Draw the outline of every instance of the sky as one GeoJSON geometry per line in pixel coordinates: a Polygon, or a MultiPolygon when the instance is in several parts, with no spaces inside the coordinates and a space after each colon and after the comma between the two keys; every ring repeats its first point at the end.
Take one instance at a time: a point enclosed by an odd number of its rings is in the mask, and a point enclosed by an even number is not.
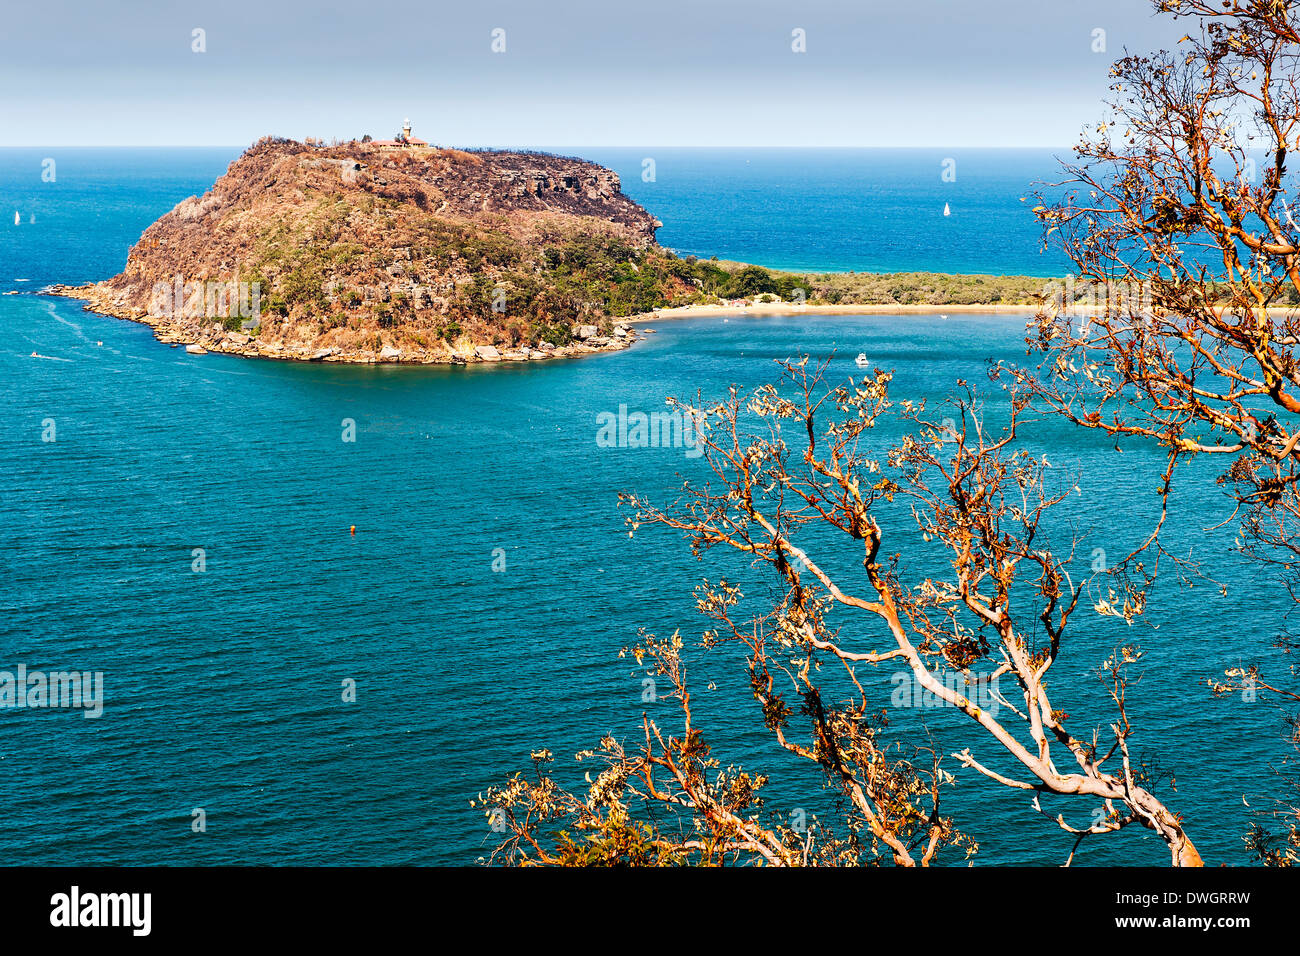
{"type": "Polygon", "coordinates": [[[416,135],[443,146],[1070,146],[1083,125],[1100,120],[1110,64],[1120,55],[1171,46],[1186,26],[1155,15],[1146,0],[781,0],[423,0],[223,0],[219,2],[42,0],[5,4],[0,48],[0,146],[244,145],[265,134],[320,138],[389,137],[410,117],[416,135]]]}

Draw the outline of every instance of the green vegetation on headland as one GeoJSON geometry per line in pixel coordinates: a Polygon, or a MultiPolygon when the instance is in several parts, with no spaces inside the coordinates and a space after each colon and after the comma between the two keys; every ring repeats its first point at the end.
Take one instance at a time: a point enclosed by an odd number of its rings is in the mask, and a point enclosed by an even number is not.
{"type": "MultiPolygon", "coordinates": [[[[918,273],[792,273],[749,264],[679,256],[659,246],[639,247],[615,236],[582,233],[549,236],[536,246],[511,240],[509,236],[430,219],[402,238],[414,262],[436,263],[442,270],[457,263],[471,274],[435,303],[445,317],[433,333],[450,343],[476,323],[499,330],[497,343],[508,347],[540,339],[564,345],[573,326],[678,306],[779,301],[812,305],[1031,305],[1037,302],[1049,280],[1036,277],[918,273]]],[[[249,277],[272,290],[267,306],[274,314],[304,317],[324,314],[330,325],[358,324],[351,311],[370,312],[376,325],[386,330],[421,324],[426,302],[419,289],[366,296],[356,289],[338,297],[329,283],[332,267],[343,256],[356,266],[380,272],[390,263],[342,240],[341,234],[327,237],[327,242],[284,241],[284,235],[269,237],[260,247],[260,261],[277,279],[269,282],[260,270],[249,277]]]]}
{"type": "Polygon", "coordinates": [[[774,270],[749,264],[687,257],[682,261],[697,287],[696,302],[715,303],[741,299],[759,301],[774,296],[784,301],[803,301],[811,305],[1034,305],[1040,300],[1052,280],[1027,276],[966,275],[923,272],[881,273],[848,272],[802,273],[774,270]]]}
{"type": "Polygon", "coordinates": [[[495,295],[504,289],[511,316],[528,323],[515,334],[526,339],[537,330],[561,329],[582,321],[599,322],[600,317],[630,317],[663,308],[730,303],[786,302],[813,305],[1036,305],[1051,280],[1029,276],[950,275],[934,273],[793,273],[743,263],[679,256],[661,247],[636,248],[611,237],[581,235],[544,246],[531,256],[526,249],[506,258],[498,245],[482,249],[479,240],[463,236],[460,254],[467,258],[491,257],[500,270],[490,279],[480,278],[459,288],[453,303],[456,312],[487,322],[502,318],[493,313],[495,295]]]}
{"type": "MultiPolygon", "coordinates": [[[[657,309],[693,305],[782,301],[812,305],[1035,305],[1050,280],[1037,277],[920,273],[793,273],[743,263],[679,256],[660,246],[639,247],[616,236],[582,233],[548,235],[537,245],[513,241],[510,236],[431,219],[403,237],[413,262],[433,263],[443,270],[459,263],[471,276],[435,304],[447,317],[435,333],[450,343],[468,326],[480,323],[500,330],[499,344],[513,346],[538,338],[560,345],[570,340],[568,330],[575,325],[643,314],[657,309]]],[[[420,323],[425,302],[419,291],[395,291],[364,302],[356,290],[339,299],[330,287],[331,266],[344,254],[355,265],[379,271],[390,265],[379,257],[344,242],[341,234],[323,237],[327,242],[285,241],[283,236],[270,237],[261,247],[261,263],[274,265],[268,309],[280,315],[329,313],[334,324],[347,324],[347,313],[364,304],[379,327],[389,329],[420,323]]],[[[266,282],[260,271],[252,278],[266,282]]]]}

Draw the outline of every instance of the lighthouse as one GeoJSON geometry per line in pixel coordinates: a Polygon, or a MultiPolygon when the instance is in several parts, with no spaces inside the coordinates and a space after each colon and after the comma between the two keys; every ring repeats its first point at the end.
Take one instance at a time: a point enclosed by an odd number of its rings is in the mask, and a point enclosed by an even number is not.
{"type": "Polygon", "coordinates": [[[412,136],[412,128],[410,120],[405,119],[400,134],[392,140],[373,140],[370,145],[382,148],[425,148],[429,146],[428,141],[412,136]]]}

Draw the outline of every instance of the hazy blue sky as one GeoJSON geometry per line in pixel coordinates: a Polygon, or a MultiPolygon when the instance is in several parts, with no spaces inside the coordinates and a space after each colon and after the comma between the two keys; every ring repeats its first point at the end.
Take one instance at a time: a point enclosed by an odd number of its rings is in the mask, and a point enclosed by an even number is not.
{"type": "Polygon", "coordinates": [[[931,146],[1070,145],[1082,124],[1099,119],[1109,64],[1126,47],[1139,52],[1167,45],[1184,31],[1153,15],[1145,0],[858,0],[645,0],[504,0],[456,3],[365,0],[104,3],[99,0],[41,0],[6,4],[0,48],[0,145],[243,145],[263,134],[348,138],[365,132],[389,137],[408,115],[417,134],[443,145],[918,145],[931,146]],[[792,30],[806,31],[806,53],[792,52],[792,30]],[[194,29],[205,30],[206,53],[192,52],[194,29]],[[505,30],[505,53],[491,51],[496,27],[505,30]],[[1106,53],[1093,52],[1095,29],[1105,29],[1106,53]]]}

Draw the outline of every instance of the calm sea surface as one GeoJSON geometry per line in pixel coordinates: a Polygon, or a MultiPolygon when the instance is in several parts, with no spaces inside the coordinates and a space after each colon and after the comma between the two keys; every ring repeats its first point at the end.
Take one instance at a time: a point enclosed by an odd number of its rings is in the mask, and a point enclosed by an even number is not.
{"type": "Polygon", "coordinates": [[[913,271],[1063,276],[1068,266],[1061,254],[1042,250],[1041,229],[1031,212],[1033,185],[1059,179],[1056,156],[1068,157],[1068,150],[806,149],[589,149],[578,152],[619,172],[625,191],[664,221],[659,240],[680,253],[750,262],[789,270],[886,272],[913,271]]]}
{"type": "MultiPolygon", "coordinates": [[[[642,675],[616,654],[641,628],[696,637],[706,624],[693,610],[692,587],[714,567],[696,562],[673,535],[644,529],[629,541],[615,495],[633,489],[665,501],[699,466],[679,449],[602,449],[594,440],[601,411],[662,409],[664,397],[770,381],[776,358],[839,351],[837,375],[856,374],[849,357],[863,351],[896,374],[895,396],[942,400],[958,376],[982,384],[987,360],[1021,354],[1020,319],[994,316],[816,317],[671,322],[629,352],[566,363],[463,369],[315,366],[192,355],[156,342],[146,327],[83,312],[75,302],[24,295],[0,298],[0,668],[102,670],[106,709],[97,721],[73,711],[0,710],[0,860],[13,864],[440,864],[474,862],[492,836],[470,799],[547,745],[566,779],[579,783],[583,769],[566,756],[610,733],[635,737],[643,711],[671,726],[671,705],[642,702],[642,675]],[[207,834],[190,832],[194,809],[207,811],[207,834]],[[356,443],[341,441],[343,419],[356,421],[356,443]],[[346,679],[357,682],[356,703],[340,700],[346,679]],[[192,570],[196,548],[206,553],[206,571],[192,570]],[[58,441],[41,441],[50,419],[58,441]]],[[[1037,252],[1037,229],[1017,202],[1027,181],[1052,175],[1048,154],[959,154],[952,216],[943,219],[938,153],[585,151],[620,170],[629,192],[664,220],[663,241],[679,250],[803,268],[918,269],[1050,274],[1062,267],[1037,252]],[[644,155],[656,156],[656,182],[639,178],[644,155]]],[[[1208,471],[1182,477],[1186,515],[1170,537],[1229,589],[1161,587],[1152,604],[1154,628],[1121,628],[1081,612],[1053,687],[1077,735],[1110,718],[1092,670],[1120,639],[1145,646],[1145,678],[1130,693],[1136,752],[1177,780],[1161,791],[1210,862],[1245,863],[1243,791],[1258,805],[1285,750],[1274,710],[1213,700],[1198,682],[1255,653],[1284,625],[1285,600],[1230,553],[1231,535],[1207,529],[1227,514],[1208,471]]],[[[107,277],[120,269],[129,245],[161,212],[207,187],[238,151],[55,151],[57,182],[41,182],[42,150],[0,150],[0,291],[107,277]]],[[[1052,533],[1080,535],[1079,576],[1097,547],[1117,556],[1137,542],[1155,515],[1154,452],[1133,445],[1120,455],[1095,437],[1048,421],[1029,434],[1066,486],[1079,484],[1052,533]]],[[[772,773],[771,809],[824,812],[828,799],[815,776],[789,766],[762,733],[741,672],[724,654],[694,665],[697,717],[721,760],[772,773]]],[[[978,840],[983,863],[1060,863],[1069,841],[1023,799],[959,772],[947,807],[978,840]]],[[[895,710],[900,735],[1003,762],[947,710],[895,710]]],[[[1164,863],[1163,846],[1137,830],[1083,848],[1086,863],[1164,863]]],[[[890,673],[872,675],[888,706],[890,673]]]]}

